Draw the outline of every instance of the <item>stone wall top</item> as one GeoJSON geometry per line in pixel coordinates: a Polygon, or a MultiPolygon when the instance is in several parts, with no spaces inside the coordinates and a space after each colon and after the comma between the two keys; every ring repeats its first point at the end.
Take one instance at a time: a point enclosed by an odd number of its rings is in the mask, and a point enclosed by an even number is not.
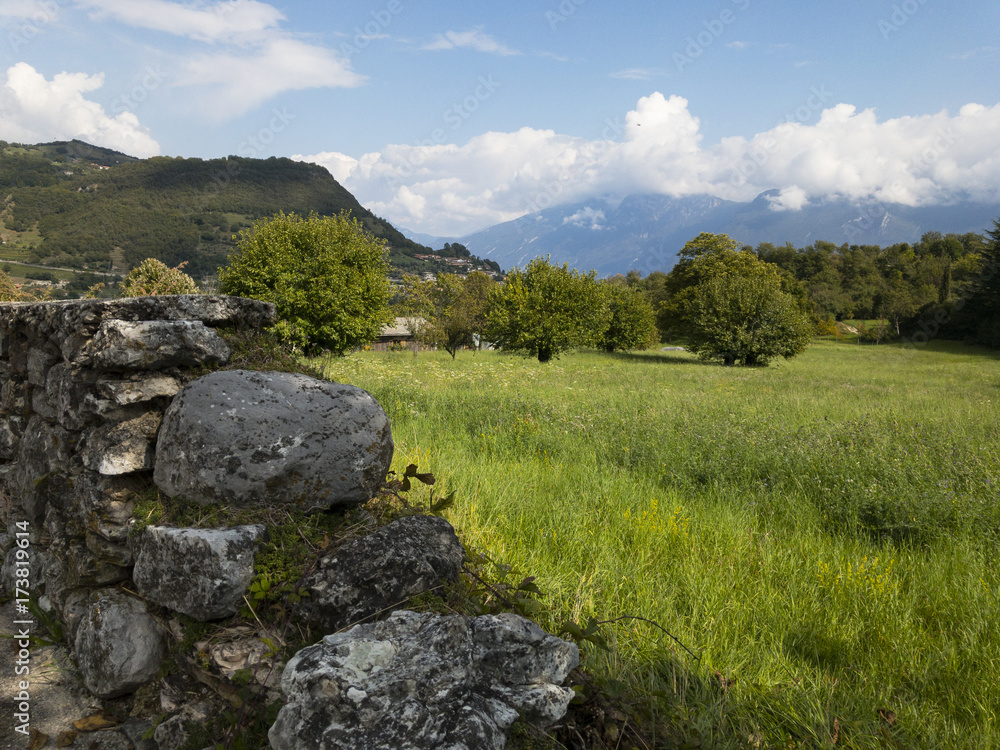
{"type": "Polygon", "coordinates": [[[58,333],[88,336],[96,333],[103,320],[142,321],[164,320],[171,321],[200,321],[209,326],[243,325],[254,328],[263,328],[274,324],[276,317],[274,304],[262,301],[221,295],[165,295],[157,296],[96,300],[73,300],[37,302],[0,303],[0,329],[9,332],[29,329],[34,335],[58,333]]]}

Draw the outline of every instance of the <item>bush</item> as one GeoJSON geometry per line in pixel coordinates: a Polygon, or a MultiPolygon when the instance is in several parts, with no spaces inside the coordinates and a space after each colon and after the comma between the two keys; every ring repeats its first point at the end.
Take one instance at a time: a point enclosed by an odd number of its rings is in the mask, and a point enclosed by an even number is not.
{"type": "Polygon", "coordinates": [[[185,264],[184,262],[173,268],[154,258],[148,258],[132,269],[121,285],[121,297],[134,297],[179,294],[198,294],[200,291],[193,279],[181,270],[185,264]]]}

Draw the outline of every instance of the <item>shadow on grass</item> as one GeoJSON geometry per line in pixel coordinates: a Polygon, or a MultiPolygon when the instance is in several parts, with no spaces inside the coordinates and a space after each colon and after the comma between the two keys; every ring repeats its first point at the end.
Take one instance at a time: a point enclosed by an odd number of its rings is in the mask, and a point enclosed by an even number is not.
{"type": "Polygon", "coordinates": [[[599,352],[608,358],[625,362],[638,362],[674,365],[693,365],[710,366],[714,363],[707,363],[694,357],[685,351],[658,351],[634,352],[599,352]]]}

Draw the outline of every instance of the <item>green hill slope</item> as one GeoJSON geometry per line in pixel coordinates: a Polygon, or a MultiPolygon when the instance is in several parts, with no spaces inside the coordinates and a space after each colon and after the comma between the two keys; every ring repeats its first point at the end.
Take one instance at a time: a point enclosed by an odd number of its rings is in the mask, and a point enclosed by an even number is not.
{"type": "Polygon", "coordinates": [[[173,266],[187,261],[186,271],[196,277],[212,274],[235,248],[234,236],[257,220],[278,212],[329,215],[348,210],[369,232],[387,241],[393,266],[413,271],[426,262],[415,257],[432,251],[406,238],[386,221],[368,211],[322,167],[275,157],[264,160],[232,156],[218,159],[157,157],[142,160],[77,141],[24,146],[0,141],[0,235],[3,259],[85,270],[123,273],[149,256],[173,266]]]}

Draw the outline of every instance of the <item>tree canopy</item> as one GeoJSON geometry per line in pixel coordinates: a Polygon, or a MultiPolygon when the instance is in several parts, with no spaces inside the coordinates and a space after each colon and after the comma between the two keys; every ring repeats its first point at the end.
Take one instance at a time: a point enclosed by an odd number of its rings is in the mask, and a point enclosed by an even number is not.
{"type": "Polygon", "coordinates": [[[704,359],[718,359],[727,364],[765,365],[778,356],[789,358],[804,351],[815,328],[806,312],[805,294],[791,275],[772,264],[764,262],[748,248],[742,249],[727,236],[702,233],[685,247],[681,254],[682,260],[667,277],[666,285],[670,295],[661,312],[671,330],[685,338],[690,349],[704,359]]]}
{"type": "Polygon", "coordinates": [[[554,267],[546,257],[530,261],[524,269],[516,268],[509,274],[505,283],[497,286],[490,294],[486,336],[500,349],[536,356],[540,362],[546,362],[571,347],[597,345],[609,324],[611,314],[594,273],[584,274],[569,269],[567,264],[554,267]]]}
{"type": "Polygon", "coordinates": [[[360,223],[345,213],[332,217],[321,217],[314,213],[305,218],[295,214],[279,213],[273,217],[256,222],[251,229],[240,233],[236,251],[227,267],[219,269],[219,288],[223,293],[270,301],[276,305],[279,320],[275,329],[284,340],[308,350],[327,350],[340,354],[374,340],[390,318],[388,307],[390,291],[386,275],[388,268],[385,245],[364,230],[360,223]]]}

